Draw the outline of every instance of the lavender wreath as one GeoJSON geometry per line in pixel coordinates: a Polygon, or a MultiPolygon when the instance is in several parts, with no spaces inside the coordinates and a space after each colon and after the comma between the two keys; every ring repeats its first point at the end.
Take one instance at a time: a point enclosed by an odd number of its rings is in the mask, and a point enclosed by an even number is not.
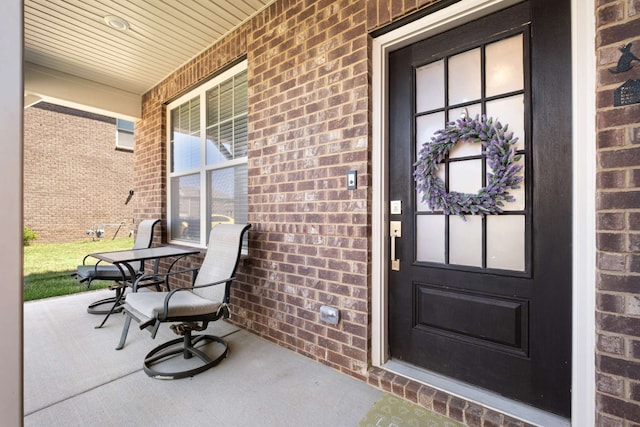
{"type": "Polygon", "coordinates": [[[418,189],[422,194],[422,200],[433,210],[441,210],[447,215],[459,215],[464,219],[464,215],[485,215],[502,213],[503,202],[510,202],[515,200],[508,190],[518,188],[524,177],[517,175],[523,165],[514,164],[521,156],[517,155],[514,145],[517,141],[512,132],[508,132],[508,125],[504,126],[483,115],[480,119],[479,115],[473,119],[463,117],[455,122],[449,122],[444,129],[438,130],[429,142],[424,143],[419,153],[418,160],[415,164],[414,178],[418,189]],[[479,141],[482,145],[483,153],[492,172],[487,172],[487,185],[479,190],[477,194],[463,193],[453,191],[448,192],[443,181],[436,176],[436,171],[451,149],[459,142],[475,143],[479,141]]]}

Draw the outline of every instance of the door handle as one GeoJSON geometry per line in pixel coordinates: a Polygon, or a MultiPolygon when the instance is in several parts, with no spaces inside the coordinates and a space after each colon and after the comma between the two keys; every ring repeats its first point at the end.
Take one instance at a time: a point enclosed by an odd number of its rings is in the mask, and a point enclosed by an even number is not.
{"type": "Polygon", "coordinates": [[[401,238],[401,221],[390,221],[390,246],[391,268],[394,271],[400,271],[400,260],[396,258],[396,238],[401,238]]]}

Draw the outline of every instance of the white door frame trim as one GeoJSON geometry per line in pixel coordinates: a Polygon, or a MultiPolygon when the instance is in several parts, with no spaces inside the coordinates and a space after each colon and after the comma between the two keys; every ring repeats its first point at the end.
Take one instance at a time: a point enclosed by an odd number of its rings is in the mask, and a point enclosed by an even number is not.
{"type": "MultiPolygon", "coordinates": [[[[573,210],[572,244],[573,248],[573,296],[572,309],[573,317],[572,362],[572,425],[595,425],[595,273],[596,269],[595,220],[596,133],[595,114],[596,65],[595,58],[595,19],[593,4],[579,0],[571,0],[572,46],[573,188],[572,192],[573,210]]],[[[387,323],[387,278],[388,258],[386,229],[388,220],[387,179],[389,166],[386,152],[388,143],[387,114],[387,58],[389,52],[519,2],[519,0],[463,0],[374,39],[372,55],[372,133],[372,184],[373,188],[372,231],[372,365],[382,367],[388,360],[387,323]]]]}

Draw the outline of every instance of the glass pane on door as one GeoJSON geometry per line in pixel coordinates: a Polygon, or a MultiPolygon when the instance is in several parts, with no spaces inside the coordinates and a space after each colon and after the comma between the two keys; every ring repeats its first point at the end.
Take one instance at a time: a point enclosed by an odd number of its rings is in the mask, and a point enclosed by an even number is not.
{"type": "Polygon", "coordinates": [[[503,215],[501,216],[491,216],[487,217],[487,267],[491,268],[520,271],[525,270],[525,219],[524,215],[503,215]]]}
{"type": "Polygon", "coordinates": [[[479,48],[453,56],[449,60],[449,105],[459,104],[475,100],[481,98],[481,53],[479,48]]]}
{"type": "MultiPolygon", "coordinates": [[[[482,154],[482,144],[478,141],[462,141],[455,145],[449,152],[449,158],[458,158],[472,156],[478,156],[482,154]]],[[[453,109],[449,111],[449,122],[455,122],[464,116],[474,118],[482,115],[482,105],[478,103],[459,109],[453,109]]]]}
{"type": "MultiPolygon", "coordinates": [[[[445,123],[445,116],[443,112],[428,114],[416,117],[416,157],[422,148],[425,142],[429,142],[436,131],[444,127],[445,123]]],[[[428,211],[430,210],[427,204],[422,202],[420,193],[417,193],[417,211],[428,211]]],[[[445,177],[445,169],[443,164],[437,171],[436,176],[444,181],[445,177]]]]}
{"type": "MultiPolygon", "coordinates": [[[[526,270],[526,229],[527,207],[524,177],[527,155],[523,53],[523,34],[513,36],[446,57],[441,60],[416,68],[415,144],[417,157],[425,142],[430,142],[436,131],[459,119],[462,114],[472,118],[484,115],[505,126],[518,140],[513,146],[520,158],[517,163],[523,166],[519,174],[524,179],[519,188],[507,190],[515,200],[502,205],[504,215],[476,216],[466,213],[464,218],[454,215],[444,215],[440,208],[433,212],[422,200],[422,194],[416,191],[416,258],[418,262],[437,263],[467,267],[522,271],[526,270]]],[[[475,195],[486,185],[492,171],[485,158],[482,142],[478,140],[468,141],[461,140],[451,148],[435,174],[442,181],[447,191],[475,195]]]]}
{"type": "Polygon", "coordinates": [[[430,142],[436,131],[443,128],[445,124],[445,117],[443,112],[428,114],[416,117],[416,140],[417,152],[421,149],[424,143],[430,142]]]}
{"type": "Polygon", "coordinates": [[[518,140],[515,146],[517,150],[521,150],[525,148],[524,115],[524,95],[521,94],[486,102],[487,117],[492,117],[495,121],[499,121],[503,126],[508,124],[508,131],[513,133],[518,140]]]}
{"type": "MultiPolygon", "coordinates": [[[[525,171],[525,167],[524,154],[519,161],[515,161],[514,164],[521,165],[522,169],[516,175],[523,178],[523,179],[518,189],[509,189],[509,193],[515,200],[511,202],[504,202],[503,201],[504,205],[501,209],[505,212],[512,211],[521,211],[525,209],[526,205],[526,197],[525,190],[526,182],[524,181],[525,171]]],[[[491,172],[490,168],[487,169],[491,172]]]]}
{"type": "Polygon", "coordinates": [[[444,61],[440,60],[433,63],[420,67],[416,69],[416,112],[424,112],[444,107],[444,61]]]}
{"type": "Polygon", "coordinates": [[[416,256],[418,261],[428,262],[445,263],[445,217],[441,215],[424,215],[417,218],[417,251],[416,256]]]}
{"type": "Polygon", "coordinates": [[[458,265],[482,267],[482,218],[478,216],[469,216],[464,219],[458,216],[452,216],[449,218],[450,224],[450,234],[449,263],[458,265]]]}
{"type": "Polygon", "coordinates": [[[523,37],[522,34],[486,45],[486,73],[487,77],[486,88],[486,96],[492,96],[504,93],[522,90],[524,86],[523,57],[523,37]]]}
{"type": "Polygon", "coordinates": [[[476,160],[467,160],[455,162],[451,162],[449,165],[449,192],[455,192],[475,194],[483,187],[482,182],[482,160],[478,159],[476,160]]]}

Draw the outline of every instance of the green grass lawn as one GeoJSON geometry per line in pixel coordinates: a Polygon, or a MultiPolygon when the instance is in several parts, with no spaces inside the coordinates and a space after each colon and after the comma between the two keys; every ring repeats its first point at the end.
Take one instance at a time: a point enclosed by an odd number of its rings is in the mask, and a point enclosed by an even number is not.
{"type": "MultiPolygon", "coordinates": [[[[34,300],[44,298],[81,292],[87,290],[86,284],[79,284],[71,275],[82,262],[84,257],[89,253],[129,249],[133,247],[133,238],[120,238],[113,240],[87,241],[72,243],[48,244],[33,243],[29,246],[24,246],[24,301],[34,300]]],[[[108,287],[112,282],[108,281],[92,281],[91,290],[108,287]]],[[[89,258],[86,263],[94,264],[96,260],[89,258]]]]}

